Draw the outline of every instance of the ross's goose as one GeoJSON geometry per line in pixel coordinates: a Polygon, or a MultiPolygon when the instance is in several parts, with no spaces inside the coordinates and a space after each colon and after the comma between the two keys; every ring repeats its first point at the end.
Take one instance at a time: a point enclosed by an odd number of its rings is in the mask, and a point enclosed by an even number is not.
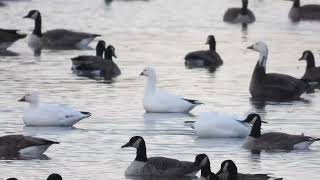
{"type": "Polygon", "coordinates": [[[147,82],[145,90],[145,92],[143,100],[143,104],[145,111],[149,112],[158,113],[186,113],[190,111],[195,107],[198,105],[202,104],[202,103],[196,100],[192,100],[186,99],[174,94],[172,94],[163,90],[157,88],[156,83],[156,73],[154,69],[150,67],[146,67],[140,75],[148,77],[147,78],[147,82]]]}
{"type": "Polygon", "coordinates": [[[88,112],[83,112],[75,110],[65,105],[40,103],[39,100],[38,94],[34,92],[35,93],[31,93],[27,94],[22,98],[19,101],[27,102],[30,103],[30,106],[24,110],[23,119],[25,125],[30,126],[72,126],[76,123],[85,118],[87,118],[91,116],[92,115],[88,112]]]}

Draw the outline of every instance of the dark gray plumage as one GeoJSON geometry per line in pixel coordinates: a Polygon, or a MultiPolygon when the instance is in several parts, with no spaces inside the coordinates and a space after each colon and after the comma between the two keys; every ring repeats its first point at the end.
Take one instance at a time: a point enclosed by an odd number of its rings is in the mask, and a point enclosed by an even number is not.
{"type": "Polygon", "coordinates": [[[220,56],[216,51],[216,41],[214,36],[213,35],[209,35],[206,43],[207,44],[209,45],[209,50],[204,50],[196,51],[188,53],[185,57],[185,65],[189,67],[208,67],[215,68],[223,64],[223,61],[220,56]]]}
{"type": "Polygon", "coordinates": [[[19,157],[21,155],[21,151],[26,148],[33,147],[38,147],[43,146],[47,147],[44,150],[53,144],[59,144],[59,142],[56,142],[40,138],[33,137],[20,135],[8,135],[0,137],[0,157],[3,158],[19,157]]]}
{"type": "Polygon", "coordinates": [[[293,5],[289,12],[289,18],[294,22],[302,20],[320,20],[320,5],[314,4],[305,5],[301,6],[300,4],[300,0],[291,0],[294,1],[293,5]]]}
{"type": "Polygon", "coordinates": [[[242,8],[229,8],[225,13],[223,19],[223,21],[231,23],[245,23],[247,24],[255,22],[256,19],[254,13],[249,9],[248,8],[248,0],[242,0],[242,8]]]}
{"type": "Polygon", "coordinates": [[[196,167],[194,163],[186,161],[181,161],[174,159],[162,157],[157,157],[147,158],[145,141],[142,137],[138,136],[133,136],[129,142],[122,146],[122,148],[127,147],[133,147],[137,149],[136,158],[125,171],[125,175],[131,176],[129,175],[150,176],[150,175],[157,176],[185,176],[189,175],[193,176],[201,169],[197,165],[196,167]]]}
{"type": "Polygon", "coordinates": [[[257,99],[266,100],[282,101],[293,100],[299,99],[301,95],[310,89],[310,86],[304,81],[285,74],[270,73],[266,73],[266,70],[265,70],[268,53],[268,49],[266,44],[262,42],[258,42],[253,45],[247,48],[260,52],[260,57],[256,65],[251,79],[250,86],[250,92],[253,98],[257,99]]]}
{"type": "Polygon", "coordinates": [[[115,64],[112,57],[118,58],[117,57],[115,53],[115,48],[111,45],[109,45],[105,50],[105,54],[104,61],[102,61],[101,66],[101,73],[100,73],[102,77],[104,77],[105,80],[111,80],[111,79],[116,77],[120,75],[121,74],[121,70],[119,68],[116,63],[115,64]]]}
{"type": "Polygon", "coordinates": [[[0,51],[5,50],[10,46],[16,41],[18,40],[26,37],[26,34],[20,34],[19,35],[18,30],[8,29],[0,29],[0,51]]]}
{"type": "Polygon", "coordinates": [[[311,81],[320,83],[320,67],[316,67],[315,64],[315,59],[313,53],[311,51],[307,50],[308,51],[304,51],[301,58],[298,60],[306,60],[307,64],[305,72],[301,79],[308,81],[311,81]]]}
{"type": "Polygon", "coordinates": [[[293,135],[284,133],[276,132],[272,132],[261,134],[261,118],[258,114],[256,118],[249,135],[245,140],[242,146],[243,148],[251,150],[287,150],[300,149],[298,150],[306,149],[314,142],[320,140],[319,138],[313,138],[308,136],[300,135],[293,135]]]}

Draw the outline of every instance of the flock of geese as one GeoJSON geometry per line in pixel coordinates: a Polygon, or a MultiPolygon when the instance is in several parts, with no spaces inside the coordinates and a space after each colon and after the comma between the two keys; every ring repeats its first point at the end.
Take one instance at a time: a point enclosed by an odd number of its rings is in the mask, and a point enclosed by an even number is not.
{"type": "MultiPolygon", "coordinates": [[[[246,119],[241,119],[215,112],[200,113],[196,122],[186,122],[195,132],[200,137],[206,137],[245,138],[242,147],[251,151],[274,150],[283,150],[288,151],[296,149],[300,150],[308,148],[312,143],[320,139],[303,135],[295,135],[279,132],[261,133],[261,124],[266,122],[262,120],[259,114],[253,113],[249,114],[246,119]]],[[[148,158],[146,152],[146,144],[144,138],[140,136],[133,136],[122,148],[131,147],[136,148],[136,157],[125,171],[125,175],[160,176],[194,176],[201,170],[200,179],[215,180],[248,180],[283,179],[271,177],[267,174],[245,174],[238,172],[236,164],[231,160],[222,161],[220,170],[216,173],[211,171],[209,157],[205,154],[198,154],[193,162],[183,161],[162,157],[154,157],[148,158]]],[[[313,53],[306,49],[299,60],[305,60],[307,64],[305,74],[300,79],[288,75],[275,73],[266,73],[266,64],[268,57],[268,48],[265,42],[257,42],[247,48],[259,53],[259,57],[253,72],[249,90],[253,98],[258,100],[289,101],[299,99],[302,94],[312,92],[319,87],[320,77],[320,68],[316,67],[313,53]]],[[[71,49],[85,49],[99,34],[72,31],[64,29],[56,29],[42,32],[41,23],[41,13],[37,10],[31,10],[24,18],[34,19],[35,25],[33,31],[29,38],[28,44],[36,56],[40,56],[42,49],[66,50],[71,49]]],[[[72,126],[81,120],[91,116],[91,112],[79,111],[65,105],[41,103],[38,92],[33,92],[24,95],[19,101],[30,103],[29,107],[24,110],[23,121],[26,126],[72,126]]],[[[143,106],[146,112],[159,113],[186,113],[202,103],[198,100],[188,99],[161,89],[157,88],[157,81],[156,70],[151,67],[147,67],[139,74],[147,78],[143,102],[143,106]]],[[[113,62],[113,58],[117,58],[114,47],[106,44],[104,40],[99,40],[96,46],[96,55],[82,55],[72,58],[72,71],[81,76],[100,77],[110,81],[121,74],[120,68],[113,62]]],[[[21,135],[7,135],[0,137],[0,153],[1,159],[26,159],[36,157],[44,153],[51,145],[60,143],[40,138],[21,135]]],[[[214,35],[209,35],[206,42],[209,46],[209,50],[196,51],[188,53],[185,57],[185,65],[189,67],[202,67],[217,68],[223,64],[223,60],[216,51],[216,41],[214,35]]],[[[300,0],[294,0],[293,5],[289,13],[289,18],[294,22],[302,20],[320,20],[320,5],[308,5],[300,6],[300,0]]],[[[242,8],[229,8],[223,17],[223,21],[231,23],[252,23],[257,19],[252,11],[248,9],[248,0],[242,0],[242,8]]],[[[26,34],[19,34],[18,30],[0,29],[0,55],[17,55],[6,50],[16,41],[26,37],[26,34]]],[[[59,180],[63,178],[58,174],[51,174],[47,180],[59,180]]],[[[8,178],[12,180],[16,178],[8,178]]]]}

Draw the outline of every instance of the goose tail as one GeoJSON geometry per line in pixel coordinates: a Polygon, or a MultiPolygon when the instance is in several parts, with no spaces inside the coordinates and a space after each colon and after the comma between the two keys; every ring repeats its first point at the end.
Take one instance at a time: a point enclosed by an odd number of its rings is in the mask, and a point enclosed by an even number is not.
{"type": "Polygon", "coordinates": [[[185,99],[184,97],[183,100],[190,102],[192,104],[199,105],[203,104],[203,103],[197,100],[185,99]]]}

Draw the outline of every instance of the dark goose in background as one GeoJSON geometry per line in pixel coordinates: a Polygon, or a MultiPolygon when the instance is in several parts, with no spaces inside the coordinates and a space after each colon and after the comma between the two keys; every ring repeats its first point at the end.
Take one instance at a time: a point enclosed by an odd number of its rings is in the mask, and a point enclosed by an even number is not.
{"type": "Polygon", "coordinates": [[[207,38],[207,40],[206,44],[210,45],[209,46],[209,50],[204,50],[196,51],[188,53],[185,57],[185,65],[189,67],[210,67],[215,68],[223,64],[223,62],[220,56],[216,51],[216,41],[214,36],[213,35],[209,35],[207,38]]]}
{"type": "Polygon", "coordinates": [[[270,73],[266,73],[266,64],[268,56],[268,50],[267,45],[263,42],[258,42],[247,48],[261,53],[259,59],[254,69],[251,80],[249,89],[251,94],[254,99],[282,101],[295,100],[300,98],[301,94],[309,90],[310,86],[304,81],[285,74],[270,73]]]}
{"type": "Polygon", "coordinates": [[[308,81],[311,81],[320,83],[320,67],[316,67],[315,64],[315,60],[314,56],[312,52],[308,50],[307,50],[303,52],[302,56],[299,60],[299,61],[304,60],[306,60],[307,64],[305,72],[301,79],[308,81]]]}
{"type": "Polygon", "coordinates": [[[16,41],[18,40],[26,37],[26,34],[22,34],[16,33],[20,30],[8,29],[0,29],[0,51],[5,50],[9,47],[16,41]]]}
{"type": "Polygon", "coordinates": [[[225,13],[223,19],[224,22],[235,23],[251,23],[255,22],[256,19],[254,13],[249,9],[248,8],[248,0],[242,0],[242,8],[229,8],[225,13]]]}
{"type": "Polygon", "coordinates": [[[288,0],[294,2],[292,7],[289,12],[289,18],[294,22],[302,20],[319,20],[320,22],[320,5],[314,4],[305,5],[301,6],[300,4],[300,0],[288,0]]]}

